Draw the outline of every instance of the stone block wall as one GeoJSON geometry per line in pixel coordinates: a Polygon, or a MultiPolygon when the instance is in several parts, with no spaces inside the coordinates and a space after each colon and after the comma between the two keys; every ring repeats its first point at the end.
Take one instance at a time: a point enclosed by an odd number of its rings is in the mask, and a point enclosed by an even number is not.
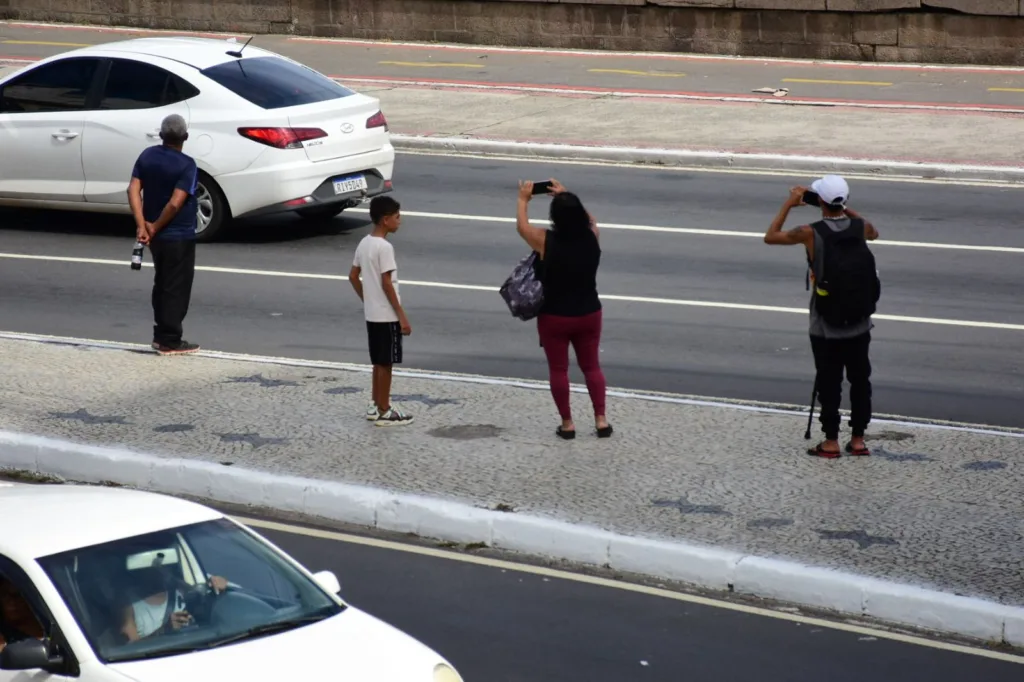
{"type": "Polygon", "coordinates": [[[102,24],[210,32],[265,33],[517,46],[648,51],[678,51],[728,55],[855,60],[1024,65],[1024,0],[0,0],[0,19],[102,24]]]}

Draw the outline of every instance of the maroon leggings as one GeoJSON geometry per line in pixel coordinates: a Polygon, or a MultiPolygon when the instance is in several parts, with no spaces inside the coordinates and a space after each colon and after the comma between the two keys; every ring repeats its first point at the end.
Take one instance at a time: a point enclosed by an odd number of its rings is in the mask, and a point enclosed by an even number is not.
{"type": "Polygon", "coordinates": [[[599,350],[602,326],[602,310],[585,316],[571,317],[542,314],[538,318],[538,333],[548,361],[550,389],[562,420],[571,420],[569,368],[569,345],[573,347],[579,365],[584,377],[596,417],[605,415],[606,404],[606,383],[599,361],[599,350]]]}

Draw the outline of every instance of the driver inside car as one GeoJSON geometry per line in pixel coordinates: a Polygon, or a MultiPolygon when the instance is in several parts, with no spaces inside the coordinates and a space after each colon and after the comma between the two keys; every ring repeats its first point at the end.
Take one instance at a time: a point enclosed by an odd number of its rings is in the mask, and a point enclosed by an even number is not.
{"type": "MultiPolygon", "coordinates": [[[[186,608],[185,596],[190,588],[166,566],[156,566],[132,571],[133,592],[137,595],[145,595],[132,601],[124,610],[121,631],[130,643],[169,630],[176,631],[196,622],[186,608]]],[[[224,592],[228,586],[227,580],[219,576],[210,576],[207,585],[215,595],[224,592]]]]}
{"type": "Polygon", "coordinates": [[[14,584],[4,577],[0,575],[0,652],[4,649],[6,644],[25,639],[35,638],[40,640],[44,638],[45,632],[37,619],[34,615],[28,603],[14,584]]]}

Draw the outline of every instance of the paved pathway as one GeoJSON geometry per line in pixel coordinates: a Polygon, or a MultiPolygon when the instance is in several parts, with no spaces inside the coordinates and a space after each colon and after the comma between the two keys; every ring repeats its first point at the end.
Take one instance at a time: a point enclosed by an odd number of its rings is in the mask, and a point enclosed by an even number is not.
{"type": "Polygon", "coordinates": [[[608,413],[618,432],[611,440],[598,440],[585,429],[586,397],[574,396],[582,434],[572,443],[555,438],[553,408],[545,390],[451,380],[396,378],[396,398],[418,416],[413,426],[377,429],[362,418],[368,399],[368,375],[357,369],[301,367],[199,357],[159,358],[151,353],[82,348],[16,341],[0,341],[0,428],[105,445],[116,444],[147,452],[197,458],[270,471],[371,485],[529,512],[629,533],[718,545],[759,555],[781,557],[1024,605],[1023,438],[892,424],[877,424],[870,432],[873,458],[825,461],[805,455],[803,416],[612,397],[608,413]]]}

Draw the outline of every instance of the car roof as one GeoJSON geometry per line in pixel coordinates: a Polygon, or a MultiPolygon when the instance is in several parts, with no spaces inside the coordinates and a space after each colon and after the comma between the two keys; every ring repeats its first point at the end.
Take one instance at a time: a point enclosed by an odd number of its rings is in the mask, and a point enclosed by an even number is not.
{"type": "MultiPolygon", "coordinates": [[[[242,48],[244,42],[231,42],[227,40],[205,38],[171,36],[139,38],[99,44],[63,53],[59,57],[98,55],[108,56],[111,52],[170,59],[202,70],[224,63],[238,60],[238,58],[228,55],[227,51],[236,51],[242,48]]],[[[243,59],[280,55],[249,45],[242,50],[243,59]]]]}
{"type": "Polygon", "coordinates": [[[223,514],[205,506],[174,497],[133,489],[71,484],[13,484],[0,481],[0,553],[19,561],[24,562],[66,551],[189,524],[222,518],[223,514]]]}

